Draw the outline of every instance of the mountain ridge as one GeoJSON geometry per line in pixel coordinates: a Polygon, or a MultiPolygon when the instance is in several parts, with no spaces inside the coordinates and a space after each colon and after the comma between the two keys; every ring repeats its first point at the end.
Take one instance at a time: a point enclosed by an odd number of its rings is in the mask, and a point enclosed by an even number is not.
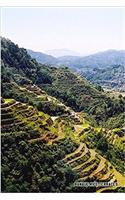
{"type": "Polygon", "coordinates": [[[30,55],[38,61],[36,62],[39,62],[43,64],[52,64],[50,65],[55,64],[56,64],[57,61],[56,58],[50,55],[40,52],[35,51],[28,49],[27,50],[28,54],[30,55]]]}
{"type": "MultiPolygon", "coordinates": [[[[79,73],[86,77],[88,80],[96,84],[100,84],[103,87],[109,89],[109,88],[112,89],[123,91],[125,91],[125,87],[124,82],[123,80],[120,84],[118,77],[122,77],[124,81],[124,69],[123,71],[125,64],[125,50],[106,50],[108,51],[101,52],[87,56],[82,57],[76,56],[64,56],[54,59],[54,62],[45,61],[47,63],[58,66],[56,67],[66,66],[79,73]],[[120,68],[119,69],[119,71],[115,71],[116,67],[120,68]],[[112,83],[109,82],[109,79],[112,80],[112,83]],[[100,77],[98,81],[99,74],[101,78],[100,77]]],[[[37,54],[37,53],[31,54],[33,53],[29,54],[38,61],[37,54]]],[[[43,63],[41,62],[45,63],[43,59],[42,60],[42,56],[40,62],[43,63]]]]}
{"type": "MultiPolygon", "coordinates": [[[[59,60],[59,61],[63,61],[65,62],[65,59],[71,61],[72,63],[72,60],[76,60],[78,61],[84,59],[82,60],[92,59],[97,56],[98,57],[102,56],[106,57],[104,56],[110,56],[108,57],[116,55],[117,57],[117,53],[122,54],[120,55],[122,59],[121,63],[120,62],[119,60],[119,63],[116,64],[123,64],[124,64],[125,50],[118,50],[114,49],[110,49],[105,51],[95,53],[85,56],[79,56],[75,55],[77,56],[70,55],[58,56],[60,57],[56,58],[53,56],[52,57],[56,59],[56,62],[58,65],[58,58],[59,60]],[[111,55],[108,55],[109,54],[111,55]]],[[[38,52],[39,53],[44,54],[44,55],[48,56],[50,55],[41,52],[31,51],[33,50],[28,50],[28,53],[37,60],[37,57],[34,57],[36,52],[36,56],[38,52]],[[34,55],[31,54],[34,53],[34,55]]],[[[41,59],[41,64],[42,62],[42,57],[41,59]]],[[[49,62],[48,60],[48,63],[49,64],[52,64],[50,63],[49,62]]],[[[70,65],[69,67],[74,67],[70,65]]],[[[65,63],[60,63],[60,64],[64,64],[65,63]]],[[[96,67],[98,66],[94,66],[92,67],[96,67]]],[[[111,65],[110,62],[109,65],[111,65]]],[[[85,63],[84,65],[86,65],[85,63]]]]}

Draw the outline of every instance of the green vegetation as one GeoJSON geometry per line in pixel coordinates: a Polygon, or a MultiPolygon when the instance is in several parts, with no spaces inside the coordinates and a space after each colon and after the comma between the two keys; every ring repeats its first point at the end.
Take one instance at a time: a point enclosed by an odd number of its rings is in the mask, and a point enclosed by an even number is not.
{"type": "Polygon", "coordinates": [[[32,82],[38,85],[40,88],[45,90],[49,94],[64,102],[66,104],[71,107],[76,111],[83,111],[94,117],[97,123],[100,124],[104,123],[109,124],[109,129],[111,124],[110,119],[115,117],[116,121],[116,126],[114,121],[114,127],[122,126],[122,123],[124,119],[122,114],[124,110],[125,99],[123,98],[113,99],[106,95],[103,91],[87,82],[87,80],[76,74],[72,72],[67,68],[52,68],[46,65],[39,64],[33,59],[28,55],[26,50],[21,48],[19,49],[17,45],[6,39],[2,38],[1,44],[2,44],[1,56],[2,58],[2,90],[3,97],[12,97],[12,92],[9,84],[6,84],[11,80],[16,81],[17,84],[26,84],[27,82],[31,83],[32,82]],[[120,120],[118,119],[120,115],[120,120]]]}
{"type": "Polygon", "coordinates": [[[58,68],[40,64],[30,57],[25,49],[20,48],[9,40],[2,38],[1,42],[2,46],[1,52],[2,64],[2,83],[1,87],[2,91],[1,106],[1,133],[2,155],[1,160],[2,165],[1,169],[2,175],[2,192],[99,192],[112,191],[121,192],[125,182],[124,171],[124,154],[125,156],[124,143],[125,139],[123,126],[124,118],[124,106],[125,100],[122,96],[112,97],[101,88],[93,85],[79,75],[73,72],[66,67],[58,68]],[[87,188],[74,186],[74,183],[79,181],[116,181],[119,186],[104,188],[93,187],[87,188]]]}
{"type": "Polygon", "coordinates": [[[120,65],[119,64],[115,65],[112,65],[103,69],[104,68],[95,68],[92,70],[86,71],[84,74],[85,77],[90,81],[94,83],[102,86],[106,88],[113,89],[117,89],[122,91],[123,90],[124,92],[124,65],[120,65]]]}
{"type": "Polygon", "coordinates": [[[84,133],[84,138],[82,135],[81,138],[83,137],[84,139],[84,141],[86,141],[90,148],[97,148],[101,154],[106,156],[106,157],[116,168],[119,171],[124,175],[125,166],[124,165],[124,161],[123,163],[125,152],[124,145],[125,137],[124,139],[124,134],[120,128],[119,128],[115,134],[115,130],[107,131],[109,130],[98,129],[96,128],[95,130],[91,130],[91,129],[86,133],[84,133]],[[120,137],[119,137],[118,133],[121,132],[123,133],[120,137]]]}
{"type": "Polygon", "coordinates": [[[70,191],[72,183],[76,180],[77,176],[70,167],[64,165],[63,162],[59,161],[65,154],[65,145],[72,149],[74,145],[73,145],[71,141],[61,141],[58,145],[54,145],[53,147],[42,144],[39,142],[32,144],[27,143],[26,139],[26,135],[16,133],[11,136],[2,136],[2,144],[5,144],[2,147],[2,191],[5,192],[51,192],[57,192],[70,191]]]}
{"type": "Polygon", "coordinates": [[[75,74],[68,69],[66,68],[62,68],[58,69],[54,69],[52,74],[53,78],[53,84],[47,85],[44,84],[43,86],[47,93],[54,96],[62,101],[69,106],[73,108],[76,112],[82,111],[86,112],[91,116],[93,116],[97,123],[101,125],[105,123],[105,124],[109,125],[109,128],[113,128],[110,126],[118,127],[122,126],[124,119],[124,117],[122,113],[124,112],[125,99],[123,98],[113,99],[106,95],[103,91],[97,90],[97,88],[92,85],[91,85],[84,79],[76,74],[75,74]],[[114,123],[113,123],[109,121],[115,117],[114,123]],[[115,123],[116,120],[116,125],[115,123]]]}

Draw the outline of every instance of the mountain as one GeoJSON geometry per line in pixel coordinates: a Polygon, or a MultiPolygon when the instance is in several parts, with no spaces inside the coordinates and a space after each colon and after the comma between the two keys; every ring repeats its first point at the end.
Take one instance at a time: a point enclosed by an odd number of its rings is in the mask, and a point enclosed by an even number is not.
{"type": "Polygon", "coordinates": [[[52,193],[62,192],[123,192],[125,180],[124,173],[124,157],[125,153],[124,144],[125,141],[123,123],[124,123],[124,100],[123,95],[110,97],[108,93],[104,92],[101,87],[96,87],[81,76],[66,67],[60,68],[53,67],[49,65],[39,63],[28,54],[26,49],[20,47],[9,40],[2,38],[1,43],[1,99],[1,188],[2,192],[13,192],[17,193],[22,192],[28,193],[31,192],[54,192],[52,193]],[[101,185],[90,187],[79,187],[80,182],[111,182],[113,186],[102,187],[101,185]]]}
{"type": "Polygon", "coordinates": [[[63,57],[61,60],[63,65],[65,61],[65,60],[69,59],[69,63],[68,66],[73,68],[79,71],[80,70],[84,71],[85,69],[86,71],[87,67],[98,68],[104,68],[113,65],[121,65],[125,64],[125,59],[124,61],[125,54],[125,50],[107,50],[109,51],[102,52],[87,56],[83,57],[78,57],[78,58],[74,60],[74,58],[70,57],[70,59],[67,57],[63,57]]]}
{"type": "Polygon", "coordinates": [[[58,59],[57,66],[61,66],[62,65],[67,66],[72,68],[71,65],[71,61],[73,63],[77,61],[80,57],[78,56],[61,56],[63,57],[58,57],[58,59]]]}
{"type": "Polygon", "coordinates": [[[60,58],[60,64],[58,61],[58,64],[63,65],[61,64],[68,66],[81,74],[87,78],[87,80],[91,81],[93,83],[98,84],[105,88],[109,89],[113,89],[123,91],[125,91],[125,79],[124,75],[125,71],[125,51],[123,50],[119,51],[113,50],[109,50],[107,51],[88,56],[79,58],[80,57],[64,57],[60,58]]]}
{"type": "Polygon", "coordinates": [[[52,65],[57,63],[57,59],[54,57],[50,55],[49,55],[39,52],[34,51],[27,49],[28,54],[33,58],[37,60],[37,62],[44,64],[51,64],[52,65]]]}
{"type": "Polygon", "coordinates": [[[102,68],[106,68],[115,65],[124,65],[125,63],[125,50],[109,50],[104,52],[98,53],[91,55],[83,57],[75,55],[75,56],[71,54],[62,56],[60,56],[57,58],[39,52],[35,52],[31,50],[28,50],[28,53],[39,62],[44,64],[44,63],[48,64],[65,65],[77,71],[81,71],[83,72],[87,70],[88,70],[88,68],[92,69],[97,68],[101,69],[102,68]]]}
{"type": "Polygon", "coordinates": [[[58,66],[59,67],[63,65],[63,66],[67,66],[83,75],[84,76],[90,81],[93,83],[98,84],[105,88],[116,89],[121,91],[125,91],[125,87],[124,82],[125,82],[124,78],[125,52],[124,50],[119,50],[121,51],[115,50],[110,50],[103,52],[94,54],[89,56],[82,57],[78,56],[64,56],[56,58],[52,58],[50,59],[46,54],[45,58],[46,57],[44,60],[42,53],[41,55],[36,52],[33,54],[29,52],[31,56],[41,63],[54,64],[58,66]]]}
{"type": "Polygon", "coordinates": [[[74,51],[67,49],[52,49],[54,50],[50,50],[46,51],[46,53],[53,56],[57,58],[63,56],[79,56],[80,54],[74,51]]]}

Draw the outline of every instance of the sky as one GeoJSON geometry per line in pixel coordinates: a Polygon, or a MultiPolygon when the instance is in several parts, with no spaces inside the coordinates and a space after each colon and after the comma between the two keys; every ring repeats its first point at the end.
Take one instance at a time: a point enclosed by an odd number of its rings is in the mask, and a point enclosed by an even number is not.
{"type": "Polygon", "coordinates": [[[43,52],[53,49],[69,49],[77,52],[83,55],[96,52],[103,51],[110,49],[125,49],[124,44],[124,26],[125,12],[124,8],[115,8],[111,7],[101,8],[100,7],[96,8],[89,7],[89,8],[82,7],[80,8],[74,7],[76,8],[69,7],[61,8],[57,7],[37,8],[30,8],[26,7],[21,8],[15,7],[17,8],[2,8],[2,36],[10,39],[21,47],[43,52]]]}

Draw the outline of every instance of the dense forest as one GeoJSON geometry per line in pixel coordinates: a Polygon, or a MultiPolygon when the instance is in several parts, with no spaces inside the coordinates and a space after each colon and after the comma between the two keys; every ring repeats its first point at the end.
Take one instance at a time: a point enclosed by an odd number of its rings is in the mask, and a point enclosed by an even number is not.
{"type": "Polygon", "coordinates": [[[1,161],[2,165],[1,169],[2,175],[2,192],[108,192],[123,192],[125,180],[124,173],[124,143],[125,139],[124,134],[124,111],[125,99],[122,95],[116,96],[112,96],[105,92],[101,86],[88,82],[84,77],[79,74],[74,72],[66,66],[60,67],[39,63],[28,54],[26,49],[22,48],[5,38],[1,38],[1,77],[2,81],[1,86],[1,130],[2,156],[1,161]],[[114,186],[104,187],[78,187],[74,184],[82,181],[91,181],[115,183],[114,186]]]}

